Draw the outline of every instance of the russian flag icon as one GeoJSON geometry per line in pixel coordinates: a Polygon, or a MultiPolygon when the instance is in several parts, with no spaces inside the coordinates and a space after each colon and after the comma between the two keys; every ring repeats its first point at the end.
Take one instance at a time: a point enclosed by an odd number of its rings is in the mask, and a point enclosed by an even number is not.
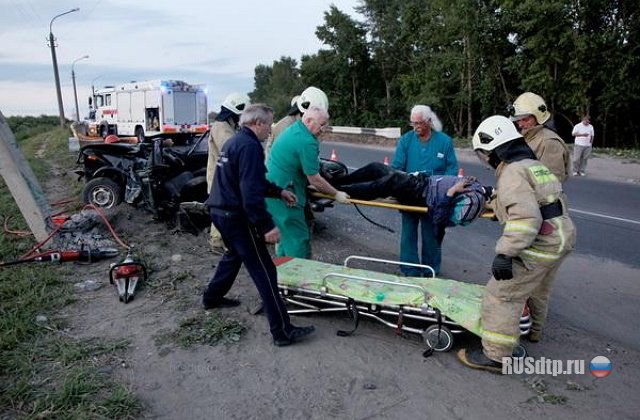
{"type": "Polygon", "coordinates": [[[597,378],[603,378],[607,376],[611,373],[612,369],[612,365],[610,360],[606,357],[602,356],[595,356],[590,362],[589,367],[591,374],[597,378]]]}

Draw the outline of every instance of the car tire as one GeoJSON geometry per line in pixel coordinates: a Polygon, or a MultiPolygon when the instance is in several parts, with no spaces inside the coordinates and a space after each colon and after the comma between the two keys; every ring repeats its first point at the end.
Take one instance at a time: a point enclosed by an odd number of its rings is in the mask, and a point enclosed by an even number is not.
{"type": "Polygon", "coordinates": [[[82,192],[83,201],[87,204],[92,204],[97,207],[108,209],[115,207],[122,202],[122,187],[110,178],[102,177],[98,178],[95,178],[86,183],[82,192]]]}

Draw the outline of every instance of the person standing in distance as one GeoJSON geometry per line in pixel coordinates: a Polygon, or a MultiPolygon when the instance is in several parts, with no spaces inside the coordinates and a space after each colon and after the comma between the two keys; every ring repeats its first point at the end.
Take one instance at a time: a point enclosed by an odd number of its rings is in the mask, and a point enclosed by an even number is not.
{"type": "Polygon", "coordinates": [[[551,170],[541,163],[511,121],[503,116],[492,116],[483,121],[477,129],[472,140],[473,146],[480,160],[496,170],[497,183],[494,209],[499,222],[505,227],[495,246],[495,256],[491,267],[492,275],[486,286],[481,308],[482,349],[461,349],[458,353],[459,359],[469,367],[501,373],[503,358],[512,356],[520,337],[519,321],[527,299],[536,304],[530,307],[532,330],[541,335],[547,316],[549,295],[558,269],[575,244],[575,227],[568,214],[561,183],[551,170]]]}
{"type": "Polygon", "coordinates": [[[586,114],[580,123],[574,126],[572,133],[575,139],[573,155],[574,176],[586,176],[586,171],[587,162],[591,154],[594,136],[594,129],[590,122],[590,117],[586,114]]]}
{"type": "Polygon", "coordinates": [[[246,108],[239,120],[241,130],[225,143],[221,151],[211,193],[206,203],[213,223],[220,233],[227,249],[219,263],[203,295],[202,303],[206,309],[237,306],[240,302],[225,297],[232,286],[243,263],[249,273],[260,295],[269,324],[274,344],[278,346],[290,345],[313,333],[314,326],[296,327],[292,325],[277,287],[277,272],[265,243],[277,243],[281,234],[266,209],[265,197],[278,197],[288,206],[296,206],[296,196],[291,192],[278,187],[266,180],[262,142],[268,137],[273,121],[273,110],[265,104],[256,104],[246,108]]]}
{"type": "MultiPolygon", "coordinates": [[[[250,104],[250,100],[247,95],[239,93],[230,93],[224,100],[214,122],[211,127],[208,140],[207,183],[208,191],[211,191],[214,176],[221,149],[228,139],[235,135],[238,130],[238,123],[240,116],[245,108],[250,104]]],[[[224,245],[220,234],[212,223],[209,240],[209,244],[212,249],[217,252],[223,252],[224,245]]]]}
{"type": "MultiPolygon", "coordinates": [[[[429,106],[423,105],[416,105],[411,109],[410,122],[413,129],[402,136],[398,142],[391,166],[396,169],[409,173],[418,172],[425,176],[442,175],[457,175],[458,169],[457,159],[451,138],[442,132],[442,125],[439,119],[429,106]]],[[[402,224],[400,251],[400,261],[406,263],[427,265],[433,268],[436,274],[440,273],[441,265],[441,248],[444,235],[444,230],[438,235],[430,214],[420,214],[409,212],[401,212],[402,224]],[[419,226],[421,241],[421,259],[418,252],[418,230],[419,226]]],[[[419,268],[401,264],[401,272],[406,276],[423,276],[432,273],[419,268]]]]}

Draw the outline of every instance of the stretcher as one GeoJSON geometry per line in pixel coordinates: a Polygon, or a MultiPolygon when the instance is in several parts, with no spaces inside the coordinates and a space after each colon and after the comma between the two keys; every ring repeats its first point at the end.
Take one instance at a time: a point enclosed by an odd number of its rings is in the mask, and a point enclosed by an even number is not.
{"type": "MultiPolygon", "coordinates": [[[[429,209],[425,206],[416,206],[400,204],[397,200],[390,198],[371,200],[365,200],[350,198],[346,204],[362,205],[367,206],[408,212],[421,213],[428,213],[429,209]]],[[[325,207],[329,207],[334,201],[332,196],[315,191],[311,191],[310,194],[316,201],[312,201],[312,209],[315,203],[318,210],[314,209],[314,211],[322,211],[325,207]]],[[[493,209],[487,206],[479,217],[483,218],[492,219],[495,215],[493,209]]]]}
{"type": "MultiPolygon", "coordinates": [[[[289,305],[289,314],[304,314],[330,312],[347,312],[353,319],[354,325],[352,331],[338,331],[338,335],[349,335],[355,331],[361,317],[370,318],[396,330],[398,334],[405,332],[421,335],[428,350],[442,352],[450,350],[454,343],[454,335],[467,331],[481,337],[480,308],[485,286],[438,278],[406,277],[352,267],[357,261],[370,261],[378,263],[422,267],[434,273],[432,267],[359,256],[348,256],[342,266],[311,260],[287,257],[274,258],[278,274],[278,287],[284,299],[289,305]]],[[[520,335],[528,335],[531,325],[529,311],[525,305],[520,321],[520,335]]],[[[522,357],[527,351],[520,345],[513,354],[522,357]]]]}

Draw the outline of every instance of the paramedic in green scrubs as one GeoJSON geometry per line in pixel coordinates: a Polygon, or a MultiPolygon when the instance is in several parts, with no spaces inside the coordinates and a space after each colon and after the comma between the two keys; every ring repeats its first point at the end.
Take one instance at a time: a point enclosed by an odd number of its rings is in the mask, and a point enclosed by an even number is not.
{"type": "MultiPolygon", "coordinates": [[[[436,114],[427,105],[417,105],[412,108],[410,123],[413,129],[402,136],[398,142],[393,161],[391,167],[408,173],[419,172],[428,176],[445,175],[458,175],[458,165],[453,143],[450,137],[442,132],[442,124],[436,114]]],[[[431,213],[423,214],[407,212],[401,212],[402,218],[402,225],[400,255],[400,260],[407,263],[427,265],[433,268],[436,274],[440,274],[441,264],[441,250],[444,234],[438,236],[434,225],[431,213]],[[418,234],[421,239],[421,249],[418,253],[418,234]]],[[[420,268],[403,265],[400,270],[404,275],[419,277],[431,273],[420,268]]]]}
{"type": "Polygon", "coordinates": [[[288,128],[282,133],[272,147],[267,163],[267,179],[282,188],[292,189],[298,200],[298,204],[293,207],[289,207],[280,200],[267,199],[267,207],[281,233],[281,240],[276,249],[277,256],[285,256],[303,258],[311,258],[311,249],[309,229],[305,220],[304,209],[307,181],[320,192],[333,196],[336,201],[347,204],[349,198],[347,194],[332,187],[319,173],[320,168],[319,159],[319,137],[328,123],[329,115],[325,108],[312,106],[304,113],[303,117],[288,128]]]}

